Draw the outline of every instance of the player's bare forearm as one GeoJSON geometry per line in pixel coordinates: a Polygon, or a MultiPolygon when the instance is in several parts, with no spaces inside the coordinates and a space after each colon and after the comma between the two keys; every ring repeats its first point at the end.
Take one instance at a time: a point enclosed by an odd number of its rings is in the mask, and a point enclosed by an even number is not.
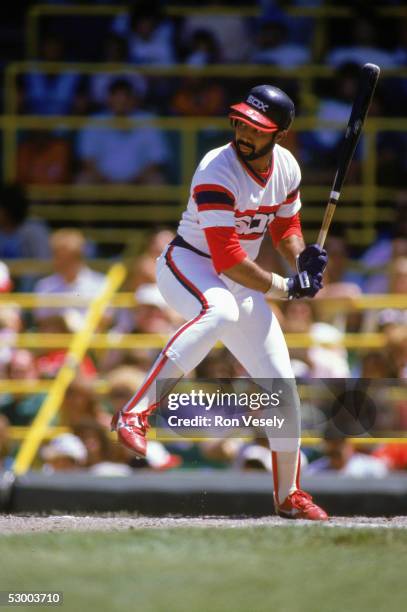
{"type": "Polygon", "coordinates": [[[296,257],[304,250],[306,245],[302,236],[295,235],[291,235],[286,238],[282,239],[278,246],[278,250],[283,257],[287,260],[291,267],[295,270],[296,268],[296,257]]]}
{"type": "Polygon", "coordinates": [[[271,281],[272,278],[271,273],[264,270],[248,257],[246,257],[243,261],[223,271],[223,274],[232,280],[246,287],[265,293],[270,289],[271,281]]]}

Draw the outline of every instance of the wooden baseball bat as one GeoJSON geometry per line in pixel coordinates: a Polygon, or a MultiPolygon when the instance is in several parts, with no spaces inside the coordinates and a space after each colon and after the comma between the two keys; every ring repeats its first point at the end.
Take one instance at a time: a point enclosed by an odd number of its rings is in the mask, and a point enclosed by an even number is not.
{"type": "Polygon", "coordinates": [[[348,169],[361,134],[362,128],[371,103],[380,72],[380,68],[376,65],[368,63],[363,66],[361,73],[361,77],[356,97],[352,107],[351,113],[344,137],[338,162],[338,167],[334,179],[332,188],[318,237],[317,244],[322,248],[324,245],[327,235],[340,195],[343,184],[347,174],[348,169]]]}

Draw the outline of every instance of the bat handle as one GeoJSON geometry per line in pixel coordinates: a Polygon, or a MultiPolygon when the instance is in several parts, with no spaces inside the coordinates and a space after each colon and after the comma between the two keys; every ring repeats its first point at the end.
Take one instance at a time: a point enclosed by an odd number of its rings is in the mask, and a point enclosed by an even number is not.
{"type": "Polygon", "coordinates": [[[323,249],[325,242],[334,213],[336,208],[337,202],[339,198],[340,193],[338,192],[332,191],[327,205],[325,211],[324,216],[317,240],[317,244],[323,249]]]}

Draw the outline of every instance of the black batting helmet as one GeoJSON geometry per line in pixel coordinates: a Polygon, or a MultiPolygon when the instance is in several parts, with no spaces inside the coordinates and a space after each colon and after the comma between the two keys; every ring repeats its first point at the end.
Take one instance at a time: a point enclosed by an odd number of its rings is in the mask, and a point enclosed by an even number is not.
{"type": "Polygon", "coordinates": [[[295,112],[294,104],[288,95],[278,88],[270,85],[259,85],[251,89],[243,102],[231,106],[232,112],[228,115],[232,119],[236,119],[242,121],[255,128],[265,132],[272,132],[289,129],[294,118],[295,112]]]}

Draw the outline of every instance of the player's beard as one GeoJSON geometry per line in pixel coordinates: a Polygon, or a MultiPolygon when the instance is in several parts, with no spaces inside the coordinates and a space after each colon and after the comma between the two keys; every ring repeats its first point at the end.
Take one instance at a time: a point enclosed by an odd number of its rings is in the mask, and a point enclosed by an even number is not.
{"type": "Polygon", "coordinates": [[[276,134],[273,134],[269,143],[268,143],[262,148],[256,151],[255,147],[249,143],[246,142],[240,139],[237,141],[235,137],[235,145],[240,154],[244,159],[246,161],[253,161],[262,157],[270,153],[274,147],[276,136],[276,134]],[[251,153],[245,153],[240,149],[240,144],[243,144],[252,149],[251,153]]]}

